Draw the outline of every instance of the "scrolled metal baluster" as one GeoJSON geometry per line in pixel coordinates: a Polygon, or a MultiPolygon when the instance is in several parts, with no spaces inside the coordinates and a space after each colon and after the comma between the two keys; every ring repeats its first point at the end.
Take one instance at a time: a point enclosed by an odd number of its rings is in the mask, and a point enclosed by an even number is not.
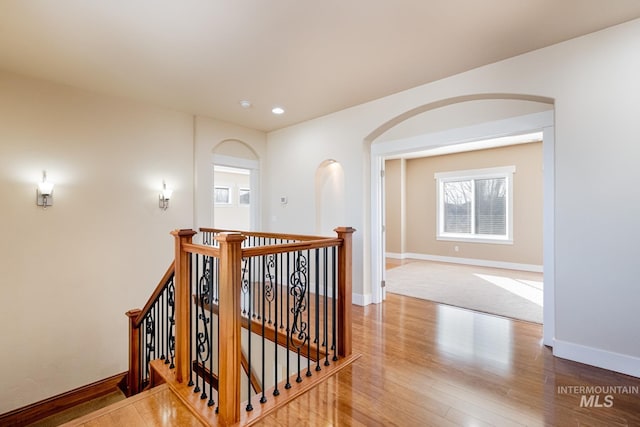
{"type": "Polygon", "coordinates": [[[266,318],[268,312],[268,324],[271,325],[272,323],[272,304],[274,300],[275,294],[277,290],[275,286],[275,281],[276,277],[275,272],[276,265],[275,258],[275,254],[271,254],[265,257],[266,259],[263,265],[264,274],[265,278],[264,289],[264,294],[266,301],[268,304],[268,309],[263,308],[264,315],[266,318]]]}
{"type": "Polygon", "coordinates": [[[144,372],[143,376],[144,378],[143,383],[146,387],[146,380],[149,376],[149,365],[152,355],[155,355],[155,344],[154,340],[155,336],[155,325],[154,318],[152,310],[149,310],[145,317],[145,355],[144,372]]]}
{"type": "Polygon", "coordinates": [[[266,311],[265,307],[266,303],[267,283],[267,275],[265,274],[266,266],[266,257],[262,255],[262,278],[261,282],[262,286],[262,290],[261,294],[262,298],[262,314],[261,331],[262,339],[261,337],[262,345],[261,349],[262,351],[261,355],[262,359],[261,361],[262,385],[262,395],[260,399],[260,403],[266,403],[267,399],[265,393],[266,386],[265,377],[266,379],[265,370],[265,335],[266,311]]]}
{"type": "Polygon", "coordinates": [[[175,293],[174,276],[172,276],[169,282],[167,289],[167,300],[169,309],[168,312],[169,314],[168,319],[169,325],[167,337],[168,345],[168,360],[170,364],[170,369],[175,369],[175,293]]]}
{"type": "Polygon", "coordinates": [[[306,308],[306,298],[308,278],[307,275],[307,259],[302,252],[298,252],[294,264],[294,271],[291,275],[290,279],[291,287],[289,292],[293,299],[293,306],[290,313],[293,315],[292,324],[290,332],[291,340],[297,349],[298,365],[296,383],[303,381],[300,375],[301,365],[301,351],[308,339],[308,323],[304,321],[303,315],[306,308]]]}
{"type": "MultiPolygon", "coordinates": [[[[250,302],[251,301],[250,294],[249,268],[249,259],[245,257],[242,260],[242,266],[241,270],[242,274],[241,279],[241,294],[243,295],[242,300],[243,307],[242,311],[242,315],[247,315],[251,311],[250,302]]],[[[249,319],[252,316],[248,316],[249,319]]]]}
{"type": "MultiPolygon", "coordinates": [[[[212,272],[207,261],[207,257],[203,257],[203,273],[198,282],[198,300],[200,309],[197,318],[202,324],[202,329],[196,331],[196,339],[197,359],[203,368],[211,355],[211,346],[208,325],[211,320],[206,314],[206,308],[208,304],[210,308],[210,291],[212,287],[212,272]]],[[[207,398],[204,376],[202,379],[202,390],[201,399],[207,398]]],[[[199,388],[197,384],[195,388],[199,388]]]]}

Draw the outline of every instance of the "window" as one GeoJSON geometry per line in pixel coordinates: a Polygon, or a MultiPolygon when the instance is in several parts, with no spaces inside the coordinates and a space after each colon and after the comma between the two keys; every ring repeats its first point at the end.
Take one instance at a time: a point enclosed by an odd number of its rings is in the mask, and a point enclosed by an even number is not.
{"type": "Polygon", "coordinates": [[[239,204],[242,205],[250,205],[250,189],[246,188],[240,188],[239,191],[239,204]]]}
{"type": "Polygon", "coordinates": [[[438,209],[437,222],[437,240],[447,240],[501,243],[512,243],[512,179],[515,166],[452,172],[436,173],[435,178],[437,182],[438,209]]]}
{"type": "Polygon", "coordinates": [[[216,186],[214,188],[214,203],[217,204],[231,204],[231,200],[230,187],[216,186]]]}

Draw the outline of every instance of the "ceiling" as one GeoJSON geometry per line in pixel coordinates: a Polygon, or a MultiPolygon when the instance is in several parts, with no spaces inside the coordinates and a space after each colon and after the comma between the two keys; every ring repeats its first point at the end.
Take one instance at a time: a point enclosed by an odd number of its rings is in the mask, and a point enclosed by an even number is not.
{"type": "Polygon", "coordinates": [[[126,97],[194,114],[204,115],[264,131],[278,129],[552,44],[640,17],[640,0],[300,0],[0,0],[0,69],[106,94],[126,97]],[[277,105],[286,109],[281,116],[272,115],[271,108],[277,105]],[[241,108],[240,100],[250,100],[251,108],[241,108]]]}

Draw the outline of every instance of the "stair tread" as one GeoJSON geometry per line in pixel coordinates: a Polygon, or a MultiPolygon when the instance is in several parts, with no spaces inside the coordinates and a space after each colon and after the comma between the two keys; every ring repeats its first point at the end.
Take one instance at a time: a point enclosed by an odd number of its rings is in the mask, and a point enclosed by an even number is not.
{"type": "Polygon", "coordinates": [[[145,427],[176,426],[203,426],[201,422],[167,385],[163,384],[86,415],[62,425],[66,427],[106,427],[141,426],[145,427]]]}

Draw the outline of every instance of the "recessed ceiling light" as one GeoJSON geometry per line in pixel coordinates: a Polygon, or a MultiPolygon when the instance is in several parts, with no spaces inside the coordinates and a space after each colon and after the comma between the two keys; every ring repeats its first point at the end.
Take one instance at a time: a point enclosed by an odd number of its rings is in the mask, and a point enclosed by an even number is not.
{"type": "Polygon", "coordinates": [[[242,108],[247,109],[251,107],[252,105],[250,101],[246,100],[239,101],[239,102],[242,108]]]}
{"type": "Polygon", "coordinates": [[[272,113],[278,115],[280,115],[284,113],[285,111],[283,108],[279,107],[273,107],[272,109],[272,113]]]}

